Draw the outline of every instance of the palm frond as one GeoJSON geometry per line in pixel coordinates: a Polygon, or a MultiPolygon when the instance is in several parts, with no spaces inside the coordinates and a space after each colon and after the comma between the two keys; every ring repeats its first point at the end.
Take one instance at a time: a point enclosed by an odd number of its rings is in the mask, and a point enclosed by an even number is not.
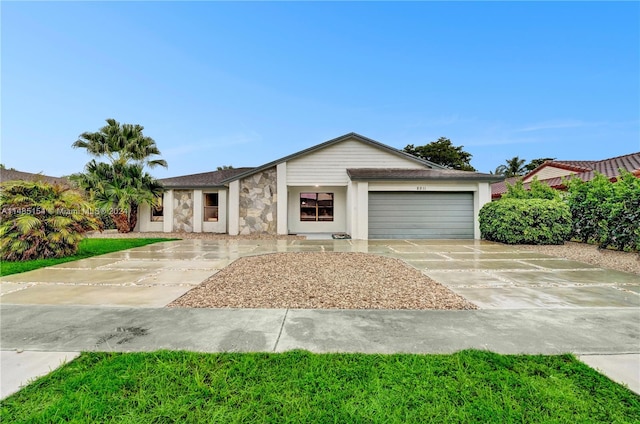
{"type": "Polygon", "coordinates": [[[42,222],[40,219],[33,215],[24,214],[20,214],[15,218],[14,222],[17,229],[20,233],[24,235],[28,235],[32,230],[41,226],[42,222]]]}

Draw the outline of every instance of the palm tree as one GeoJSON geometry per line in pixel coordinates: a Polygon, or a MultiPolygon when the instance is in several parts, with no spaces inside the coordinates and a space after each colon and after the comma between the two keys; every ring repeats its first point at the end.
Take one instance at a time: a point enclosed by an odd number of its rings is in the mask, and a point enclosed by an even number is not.
{"type": "Polygon", "coordinates": [[[154,207],[163,191],[162,185],[144,170],[145,166],[151,167],[160,166],[167,167],[166,160],[155,158],[161,154],[152,138],[144,136],[140,125],[121,124],[113,119],[107,119],[107,125],[94,133],[84,132],[73,145],[74,148],[85,148],[90,155],[97,157],[106,157],[109,163],[92,160],[86,165],[84,173],[74,175],[69,177],[94,200],[102,210],[107,210],[119,231],[124,233],[132,231],[136,225],[138,208],[143,203],[154,207]]]}
{"type": "Polygon", "coordinates": [[[65,186],[51,184],[41,181],[10,181],[0,185],[0,209],[2,209],[2,219],[0,223],[0,256],[2,260],[12,261],[63,257],[75,254],[79,243],[86,231],[100,229],[100,223],[93,214],[92,204],[86,201],[80,193],[65,186]]]}
{"type": "Polygon", "coordinates": [[[85,148],[89,154],[96,157],[106,156],[111,163],[128,163],[132,161],[151,168],[158,166],[167,167],[167,161],[160,159],[149,159],[161,154],[154,140],[150,137],[144,136],[142,132],[144,127],[137,124],[121,124],[113,118],[106,119],[107,125],[103,127],[97,132],[86,132],[82,133],[77,141],[72,144],[74,148],[85,148]]]}
{"type": "Polygon", "coordinates": [[[517,156],[510,159],[506,160],[506,164],[498,166],[495,170],[495,174],[504,176],[508,178],[511,177],[524,175],[527,172],[524,165],[526,161],[525,159],[521,159],[517,156]]]}

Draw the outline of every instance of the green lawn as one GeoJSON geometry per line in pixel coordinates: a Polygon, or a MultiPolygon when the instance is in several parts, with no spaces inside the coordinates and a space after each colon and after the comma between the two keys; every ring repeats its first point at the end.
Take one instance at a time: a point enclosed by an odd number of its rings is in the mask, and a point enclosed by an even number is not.
{"type": "Polygon", "coordinates": [[[113,239],[87,238],[82,240],[79,245],[78,251],[75,255],[63,258],[35,260],[20,262],[12,262],[2,261],[0,264],[0,276],[9,275],[28,271],[67,262],[122,250],[175,239],[155,238],[146,238],[130,239],[131,238],[113,239]]]}
{"type": "Polygon", "coordinates": [[[450,355],[417,355],[313,354],[303,351],[280,353],[233,353],[211,354],[160,351],[152,353],[84,353],[76,360],[40,379],[3,401],[0,411],[0,422],[42,422],[209,423],[261,422],[284,423],[403,423],[420,422],[537,423],[544,422],[565,423],[600,422],[607,423],[640,422],[640,397],[598,373],[571,356],[505,355],[469,350],[450,355]]]}

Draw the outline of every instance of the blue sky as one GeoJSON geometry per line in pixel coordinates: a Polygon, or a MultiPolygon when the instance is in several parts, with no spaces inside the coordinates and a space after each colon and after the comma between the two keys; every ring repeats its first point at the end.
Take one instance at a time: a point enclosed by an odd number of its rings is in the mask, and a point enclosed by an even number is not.
{"type": "Polygon", "coordinates": [[[59,176],[80,171],[90,157],[70,147],[82,131],[97,131],[108,117],[145,126],[145,134],[154,138],[170,168],[151,172],[159,178],[214,170],[219,165],[256,166],[352,131],[398,148],[426,144],[444,135],[473,155],[472,165],[486,173],[515,155],[525,158],[598,159],[640,151],[640,4],[636,2],[334,2],[330,3],[284,2],[81,2],[39,3],[2,1],[1,6],[1,163],[21,170],[59,176]]]}

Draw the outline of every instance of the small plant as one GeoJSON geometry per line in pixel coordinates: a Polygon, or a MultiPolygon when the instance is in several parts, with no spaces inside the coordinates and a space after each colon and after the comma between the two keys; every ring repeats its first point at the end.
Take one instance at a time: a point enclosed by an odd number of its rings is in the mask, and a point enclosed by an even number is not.
{"type": "Polygon", "coordinates": [[[507,198],[484,205],[479,214],[480,229],[483,239],[509,244],[561,244],[568,239],[571,229],[571,216],[568,205],[558,200],[534,199],[511,199],[507,198]]]}
{"type": "Polygon", "coordinates": [[[77,250],[78,244],[86,231],[100,229],[100,221],[93,216],[94,210],[91,203],[87,202],[77,191],[60,185],[53,185],[40,181],[12,181],[0,185],[0,207],[2,211],[2,220],[0,224],[0,256],[3,261],[23,261],[35,259],[58,258],[74,254],[77,250]]]}

